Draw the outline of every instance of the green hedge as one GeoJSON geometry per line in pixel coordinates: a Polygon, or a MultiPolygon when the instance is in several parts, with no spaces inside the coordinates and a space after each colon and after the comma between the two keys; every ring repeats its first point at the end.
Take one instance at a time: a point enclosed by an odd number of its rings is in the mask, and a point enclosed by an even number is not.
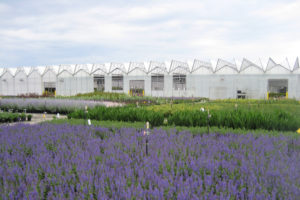
{"type": "Polygon", "coordinates": [[[73,118],[78,119],[87,117],[88,118],[96,120],[102,120],[121,121],[136,122],[134,121],[144,122],[149,121],[152,126],[159,126],[163,124],[164,118],[163,114],[145,109],[143,108],[137,108],[129,106],[125,107],[111,107],[97,106],[97,107],[90,109],[89,109],[87,114],[82,110],[77,110],[72,113],[68,115],[68,118],[73,118]]]}
{"type": "MultiPolygon", "coordinates": [[[[282,131],[294,131],[298,129],[300,125],[299,119],[289,113],[280,110],[269,112],[255,110],[243,109],[238,109],[234,110],[224,110],[212,111],[210,112],[211,116],[209,120],[209,126],[226,127],[232,128],[253,129],[279,130],[282,131]]],[[[195,111],[178,111],[169,116],[168,123],[178,126],[186,126],[190,127],[201,126],[207,126],[207,112],[195,111]]]]}
{"type": "Polygon", "coordinates": [[[21,121],[26,121],[26,117],[29,117],[24,114],[12,113],[2,112],[4,113],[0,113],[0,123],[9,123],[21,121]]]}
{"type": "MultiPolygon", "coordinates": [[[[290,131],[294,131],[298,129],[300,125],[299,119],[287,112],[280,110],[269,111],[267,112],[262,110],[260,111],[256,109],[254,110],[243,108],[236,109],[227,109],[214,111],[210,111],[211,117],[209,121],[209,126],[247,129],[262,129],[269,130],[290,131]]],[[[86,118],[97,120],[125,121],[130,122],[144,122],[149,121],[152,126],[160,126],[164,124],[164,113],[143,108],[129,107],[130,106],[122,107],[106,107],[100,106],[89,110],[85,117],[84,110],[78,110],[68,115],[69,118],[79,119],[86,118]]],[[[197,110],[182,110],[171,113],[167,117],[168,125],[192,127],[207,126],[208,121],[207,118],[208,113],[197,110]]]]}

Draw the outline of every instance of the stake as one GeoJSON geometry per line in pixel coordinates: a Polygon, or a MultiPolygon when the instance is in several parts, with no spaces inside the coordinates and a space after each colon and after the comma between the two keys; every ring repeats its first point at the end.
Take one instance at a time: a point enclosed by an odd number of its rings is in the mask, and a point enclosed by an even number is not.
{"type": "Polygon", "coordinates": [[[207,123],[208,135],[209,133],[209,120],[210,116],[209,113],[209,108],[208,110],[207,123]]]}
{"type": "Polygon", "coordinates": [[[147,122],[146,125],[146,156],[148,156],[148,142],[149,128],[149,122],[147,122]]]}
{"type": "Polygon", "coordinates": [[[88,107],[86,106],[85,106],[84,119],[84,124],[86,127],[87,114],[88,110],[87,112],[88,107]]]}

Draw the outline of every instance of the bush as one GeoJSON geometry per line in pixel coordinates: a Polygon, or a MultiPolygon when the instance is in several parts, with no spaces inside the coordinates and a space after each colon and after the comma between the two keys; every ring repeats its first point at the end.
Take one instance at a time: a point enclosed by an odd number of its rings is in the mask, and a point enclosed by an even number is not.
{"type": "Polygon", "coordinates": [[[0,113],[0,123],[9,123],[21,121],[26,121],[26,116],[23,112],[22,114],[14,113],[2,112],[4,113],[0,113]]]}
{"type": "Polygon", "coordinates": [[[103,120],[120,121],[137,122],[135,121],[144,122],[149,121],[149,123],[153,126],[159,126],[163,124],[164,118],[163,114],[158,112],[156,112],[142,108],[136,108],[132,106],[120,107],[110,107],[98,106],[96,107],[88,110],[88,113],[86,113],[82,110],[77,110],[72,113],[68,115],[68,118],[80,119],[87,118],[97,120],[103,120]]]}
{"type": "MultiPolygon", "coordinates": [[[[288,113],[283,111],[279,111],[267,112],[255,110],[241,109],[232,110],[226,109],[227,110],[211,111],[211,117],[209,120],[209,125],[212,126],[223,127],[249,129],[261,129],[272,130],[289,131],[293,131],[297,130],[299,122],[296,117],[288,113]]],[[[207,112],[195,111],[187,110],[189,111],[177,111],[170,115],[168,119],[169,124],[173,124],[177,126],[187,126],[191,127],[200,126],[207,126],[207,112]]]]}
{"type": "MultiPolygon", "coordinates": [[[[240,108],[236,109],[224,109],[210,112],[211,116],[209,123],[210,126],[234,128],[247,129],[264,129],[268,130],[291,131],[297,130],[300,123],[298,118],[287,112],[280,110],[267,111],[254,109],[256,110],[244,108],[240,108]]],[[[90,119],[104,121],[102,120],[135,122],[144,122],[149,121],[152,126],[159,126],[163,125],[165,114],[162,112],[150,110],[143,108],[138,108],[130,106],[122,107],[106,107],[100,106],[88,110],[88,114],[82,110],[78,110],[68,115],[68,118],[81,119],[90,119]]],[[[192,127],[200,127],[207,126],[208,121],[207,117],[208,115],[207,111],[193,110],[180,110],[172,113],[168,113],[167,117],[168,125],[192,127]]]]}
{"type": "Polygon", "coordinates": [[[31,121],[32,117],[33,116],[29,114],[28,116],[27,114],[27,120],[30,121],[31,121]]]}

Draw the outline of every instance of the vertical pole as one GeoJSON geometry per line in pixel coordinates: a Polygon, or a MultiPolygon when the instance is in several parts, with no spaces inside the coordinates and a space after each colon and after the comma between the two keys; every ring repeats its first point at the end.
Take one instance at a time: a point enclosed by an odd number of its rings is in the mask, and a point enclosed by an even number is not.
{"type": "Polygon", "coordinates": [[[85,105],[84,118],[84,125],[86,126],[87,115],[87,111],[88,107],[86,106],[85,105]]]}
{"type": "Polygon", "coordinates": [[[149,122],[146,122],[146,156],[148,156],[148,142],[149,128],[149,122]]]}
{"type": "Polygon", "coordinates": [[[209,133],[209,120],[210,116],[209,113],[209,108],[208,110],[207,123],[208,135],[209,133]]]}

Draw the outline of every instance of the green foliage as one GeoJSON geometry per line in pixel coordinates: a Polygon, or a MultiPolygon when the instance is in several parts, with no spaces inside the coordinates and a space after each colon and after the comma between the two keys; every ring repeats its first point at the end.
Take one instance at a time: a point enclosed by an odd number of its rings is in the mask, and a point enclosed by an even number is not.
{"type": "Polygon", "coordinates": [[[99,106],[92,109],[89,109],[87,114],[82,110],[78,110],[68,115],[68,118],[79,119],[92,119],[100,121],[107,120],[113,121],[136,122],[144,122],[149,121],[152,126],[160,126],[164,124],[164,117],[167,117],[168,125],[192,127],[201,127],[209,125],[211,126],[222,127],[248,129],[252,130],[257,129],[288,131],[294,131],[299,128],[300,120],[294,115],[282,110],[270,110],[266,111],[263,109],[253,109],[242,106],[234,108],[225,108],[217,110],[212,110],[210,113],[211,116],[208,121],[208,111],[192,110],[180,110],[172,112],[167,115],[162,112],[151,110],[144,108],[137,108],[132,106],[118,107],[107,107],[99,106]]]}
{"type": "Polygon", "coordinates": [[[138,108],[130,106],[122,107],[110,107],[98,106],[96,107],[88,110],[88,113],[86,113],[82,110],[77,110],[72,113],[68,114],[68,118],[83,119],[87,118],[95,120],[101,120],[99,121],[105,120],[131,122],[144,122],[149,121],[149,123],[153,126],[159,126],[163,124],[164,118],[163,114],[142,108],[138,108]]]}
{"type": "MultiPolygon", "coordinates": [[[[257,135],[262,135],[279,136],[283,134],[286,135],[295,136],[299,136],[299,134],[295,132],[289,131],[268,130],[262,129],[257,129],[253,130],[236,128],[235,129],[231,128],[211,126],[210,128],[210,132],[212,133],[223,134],[231,133],[240,134],[244,134],[251,133],[257,135]]],[[[141,122],[130,122],[108,121],[100,121],[92,120],[92,125],[97,126],[99,126],[111,129],[130,128],[140,129],[145,128],[145,123],[141,122]]],[[[197,127],[175,126],[158,126],[160,127],[156,127],[156,129],[162,129],[173,133],[175,131],[176,133],[184,131],[187,131],[195,135],[198,135],[207,134],[207,126],[197,127]]],[[[45,123],[60,124],[81,125],[85,124],[84,120],[82,119],[56,119],[49,122],[43,122],[45,123]]],[[[99,135],[95,131],[95,135],[99,136],[101,139],[101,132],[99,135]]],[[[158,151],[158,158],[160,155],[160,151],[158,151]]],[[[108,136],[106,134],[103,138],[108,136]]]]}
{"type": "MultiPolygon", "coordinates": [[[[95,126],[99,126],[109,128],[114,128],[118,129],[123,128],[133,128],[140,129],[145,127],[145,123],[143,122],[129,122],[111,121],[102,121],[92,120],[91,123],[95,126]]],[[[55,119],[49,122],[45,122],[45,123],[62,124],[69,123],[67,124],[76,125],[82,125],[86,124],[86,120],[82,119],[55,119]]],[[[96,135],[99,133],[95,133],[96,135]]]]}
{"type": "Polygon", "coordinates": [[[206,98],[175,98],[177,99],[169,98],[152,97],[148,96],[130,96],[124,93],[105,92],[99,91],[95,91],[95,92],[80,94],[75,95],[77,96],[67,96],[69,97],[63,96],[58,96],[57,98],[78,99],[87,100],[91,100],[102,101],[102,100],[118,102],[123,102],[127,104],[136,104],[137,101],[140,105],[157,105],[164,104],[170,102],[173,104],[193,102],[197,102],[208,101],[208,99],[206,98]]]}
{"type": "MultiPolygon", "coordinates": [[[[276,110],[272,112],[267,112],[255,110],[250,110],[241,108],[231,110],[227,109],[215,111],[210,111],[211,117],[209,120],[209,125],[211,126],[235,128],[250,129],[263,129],[270,130],[289,131],[293,131],[297,130],[300,123],[298,119],[294,116],[287,112],[280,110],[276,110]]],[[[196,126],[207,126],[208,120],[207,118],[208,114],[207,112],[195,111],[188,110],[186,111],[177,111],[171,115],[168,119],[169,124],[173,124],[177,126],[185,126],[189,127],[196,126]]]]}
{"type": "Polygon", "coordinates": [[[0,113],[0,123],[9,123],[21,121],[25,121],[26,120],[26,116],[23,112],[23,114],[14,113],[4,112],[2,113],[0,113]]]}

